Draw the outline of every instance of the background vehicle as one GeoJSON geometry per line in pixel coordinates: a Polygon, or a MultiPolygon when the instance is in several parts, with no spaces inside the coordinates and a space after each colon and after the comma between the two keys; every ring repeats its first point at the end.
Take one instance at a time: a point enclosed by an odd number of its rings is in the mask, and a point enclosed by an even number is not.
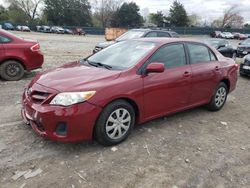
{"type": "Polygon", "coordinates": [[[54,26],[52,27],[51,28],[51,32],[54,33],[60,34],[64,34],[64,29],[62,27],[54,26]]]}
{"type": "Polygon", "coordinates": [[[239,33],[233,33],[234,37],[234,39],[243,40],[247,39],[249,37],[247,35],[239,33]]]}
{"type": "Polygon", "coordinates": [[[8,32],[1,29],[0,30],[0,75],[3,79],[11,81],[18,80],[22,78],[24,74],[25,70],[30,71],[41,67],[43,63],[44,58],[40,51],[40,47],[39,43],[34,41],[22,39],[8,32]]]}
{"type": "Polygon", "coordinates": [[[49,26],[41,26],[39,29],[40,32],[49,33],[51,33],[51,30],[49,26]]]}
{"type": "Polygon", "coordinates": [[[2,26],[3,29],[8,30],[14,30],[14,26],[10,23],[4,23],[2,26]]]}
{"type": "Polygon", "coordinates": [[[92,139],[94,137],[100,143],[104,145],[112,145],[120,143],[126,139],[136,123],[140,124],[150,120],[201,105],[207,105],[210,110],[217,111],[221,109],[226,101],[228,93],[234,90],[236,86],[238,65],[231,59],[223,57],[217,50],[211,49],[205,44],[191,40],[183,39],[151,38],[119,42],[81,61],[68,64],[57,69],[51,70],[36,76],[25,90],[23,94],[22,111],[23,118],[38,134],[53,140],[64,142],[73,142],[92,139]]]}
{"type": "Polygon", "coordinates": [[[81,35],[85,36],[86,34],[86,32],[81,28],[75,28],[72,30],[74,35],[81,35]]]}
{"type": "Polygon", "coordinates": [[[22,30],[22,26],[21,25],[17,25],[16,28],[17,31],[21,31],[22,30]]]}
{"type": "Polygon", "coordinates": [[[221,35],[222,38],[227,39],[234,39],[234,35],[232,33],[228,32],[223,32],[222,34],[224,35],[221,35]]]}
{"type": "Polygon", "coordinates": [[[16,27],[17,32],[18,31],[29,32],[31,31],[29,27],[27,26],[23,26],[19,25],[17,26],[16,27]]]}
{"type": "Polygon", "coordinates": [[[243,41],[244,42],[239,43],[237,50],[237,53],[238,57],[243,57],[248,54],[250,53],[250,39],[247,39],[243,41]]]}
{"type": "Polygon", "coordinates": [[[93,51],[93,53],[96,53],[101,50],[109,46],[118,42],[127,40],[132,39],[142,38],[157,37],[163,37],[174,38],[178,38],[179,36],[176,32],[172,31],[156,29],[132,29],[130,30],[119,37],[115,40],[113,41],[103,42],[96,45],[93,51]]]}
{"type": "Polygon", "coordinates": [[[223,56],[235,59],[237,56],[237,50],[233,48],[227,40],[223,39],[208,39],[204,41],[206,43],[212,46],[218,50],[223,56]]]}
{"type": "Polygon", "coordinates": [[[209,35],[213,38],[220,38],[221,31],[214,31],[209,35]]]}
{"type": "Polygon", "coordinates": [[[64,31],[65,34],[73,34],[73,31],[70,29],[65,28],[64,31]]]}
{"type": "Polygon", "coordinates": [[[250,55],[246,55],[243,60],[243,61],[240,65],[240,75],[243,76],[250,76],[250,55]]]}

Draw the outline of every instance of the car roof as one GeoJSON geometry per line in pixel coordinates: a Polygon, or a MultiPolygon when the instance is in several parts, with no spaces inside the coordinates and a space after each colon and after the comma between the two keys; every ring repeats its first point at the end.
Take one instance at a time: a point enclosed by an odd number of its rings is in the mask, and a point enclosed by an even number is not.
{"type": "Polygon", "coordinates": [[[158,28],[160,29],[154,28],[141,28],[137,29],[132,29],[129,31],[138,31],[147,32],[151,31],[164,32],[172,33],[176,33],[177,32],[166,30],[167,29],[162,29],[158,28]]]}
{"type": "Polygon", "coordinates": [[[139,41],[152,42],[160,44],[164,44],[176,42],[192,42],[196,43],[205,44],[202,41],[193,39],[183,38],[166,38],[168,37],[164,38],[163,37],[161,38],[145,38],[135,39],[133,40],[139,41]]]}

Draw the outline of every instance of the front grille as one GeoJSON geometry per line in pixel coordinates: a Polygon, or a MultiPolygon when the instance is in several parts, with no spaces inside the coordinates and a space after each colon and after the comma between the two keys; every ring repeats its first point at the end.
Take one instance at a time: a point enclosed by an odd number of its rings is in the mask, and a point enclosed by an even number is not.
{"type": "Polygon", "coordinates": [[[49,97],[50,93],[43,92],[39,91],[31,90],[33,89],[28,89],[27,92],[27,94],[34,103],[40,103],[38,104],[42,103],[49,97]]]}
{"type": "Polygon", "coordinates": [[[95,51],[98,52],[102,50],[102,48],[100,47],[95,47],[95,51]]]}
{"type": "Polygon", "coordinates": [[[246,59],[244,62],[245,65],[250,66],[250,60],[246,59]]]}
{"type": "Polygon", "coordinates": [[[238,47],[238,50],[241,51],[250,51],[250,47],[238,47]]]}
{"type": "Polygon", "coordinates": [[[245,49],[245,47],[238,47],[239,52],[240,51],[244,51],[245,49]]]}

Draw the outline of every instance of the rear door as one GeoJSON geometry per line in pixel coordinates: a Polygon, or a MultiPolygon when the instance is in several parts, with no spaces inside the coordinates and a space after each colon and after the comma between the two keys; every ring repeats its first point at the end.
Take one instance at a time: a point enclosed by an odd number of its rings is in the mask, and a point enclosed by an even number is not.
{"type": "Polygon", "coordinates": [[[149,74],[143,78],[144,90],[144,106],[145,118],[148,119],[152,118],[178,110],[184,108],[188,103],[189,98],[191,93],[191,75],[192,75],[190,66],[187,61],[187,58],[184,47],[184,44],[180,43],[176,43],[172,44],[169,44],[160,48],[148,61],[147,64],[154,63],[154,62],[163,63],[165,66],[165,72],[161,73],[153,73],[149,74]]]}
{"type": "Polygon", "coordinates": [[[190,61],[192,72],[192,92],[190,100],[190,103],[194,105],[196,104],[200,104],[209,102],[214,91],[218,83],[221,76],[221,66],[219,62],[213,52],[206,46],[202,44],[198,43],[186,43],[186,47],[187,47],[189,53],[190,61]]]}

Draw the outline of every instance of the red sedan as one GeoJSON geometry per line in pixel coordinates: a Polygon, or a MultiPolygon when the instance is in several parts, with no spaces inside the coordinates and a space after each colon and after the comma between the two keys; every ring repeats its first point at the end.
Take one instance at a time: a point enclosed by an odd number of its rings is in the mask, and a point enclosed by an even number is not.
{"type": "Polygon", "coordinates": [[[44,60],[43,55],[40,50],[40,46],[38,42],[23,39],[16,36],[9,32],[0,29],[0,77],[1,77],[6,80],[11,81],[19,80],[23,77],[25,70],[30,71],[41,67],[43,63],[44,60]]]}
{"type": "Polygon", "coordinates": [[[48,71],[36,76],[25,90],[23,96],[22,116],[26,123],[31,124],[32,128],[40,135],[55,141],[70,142],[94,139],[104,145],[110,145],[117,144],[125,140],[132,130],[135,124],[139,124],[153,119],[198,106],[205,105],[212,111],[217,111],[221,109],[226,101],[228,93],[235,89],[237,80],[237,71],[238,67],[232,59],[223,57],[219,52],[203,43],[184,39],[158,39],[148,38],[121,42],[113,45],[83,60],[65,65],[65,66],[48,71]]]}

